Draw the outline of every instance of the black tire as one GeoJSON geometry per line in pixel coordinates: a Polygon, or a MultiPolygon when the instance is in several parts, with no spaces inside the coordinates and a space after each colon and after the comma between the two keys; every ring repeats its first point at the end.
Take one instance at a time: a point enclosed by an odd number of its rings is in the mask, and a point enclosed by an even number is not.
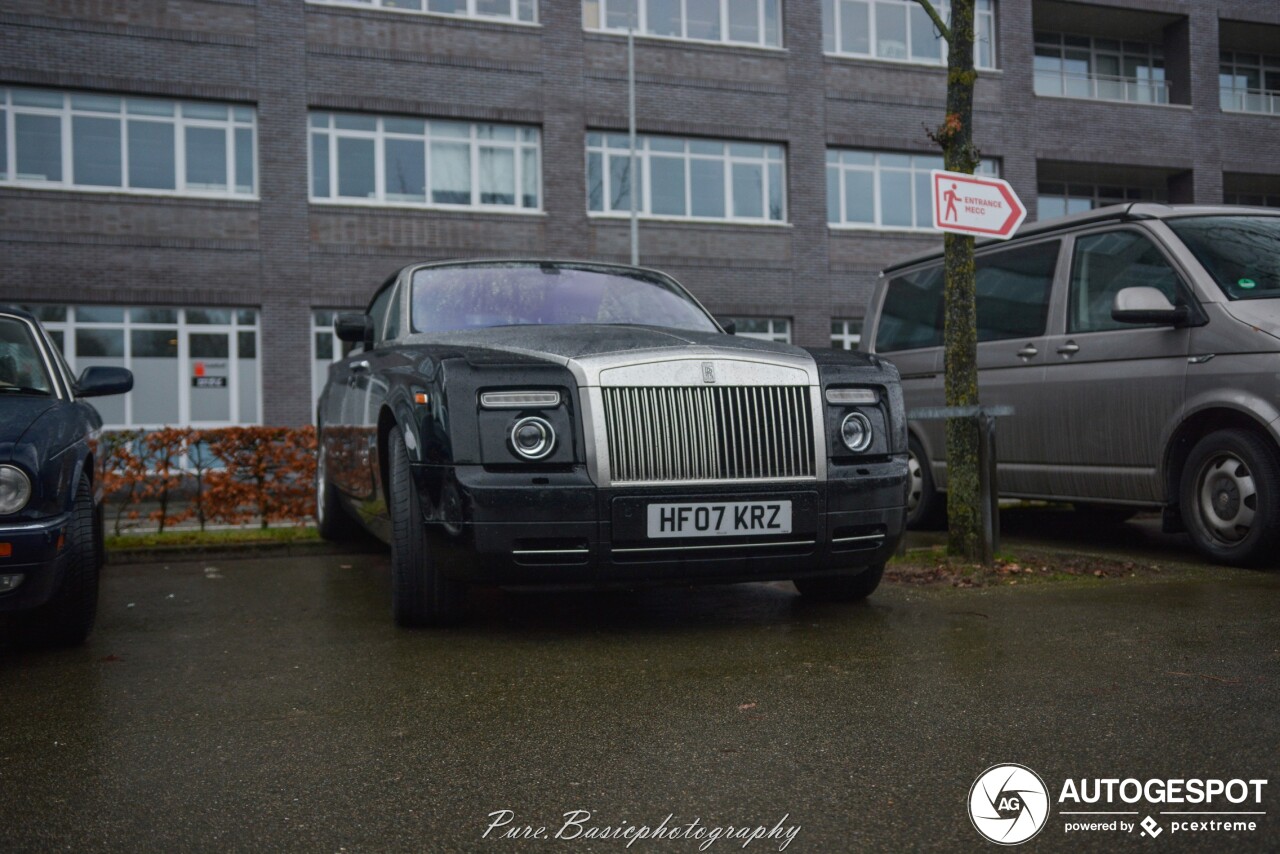
{"type": "Polygon", "coordinates": [[[808,599],[821,602],[850,602],[865,599],[878,588],[884,572],[884,564],[869,567],[856,574],[829,575],[794,579],[793,582],[800,594],[808,599]]]}
{"type": "Polygon", "coordinates": [[[98,548],[99,538],[91,485],[87,477],[82,475],[77,487],[73,513],[67,534],[67,563],[61,583],[51,599],[43,606],[28,615],[24,639],[30,645],[40,647],[68,647],[83,644],[93,628],[96,616],[102,559],[98,548]]]}
{"type": "Polygon", "coordinates": [[[393,428],[389,436],[390,466],[390,514],[392,526],[391,561],[393,615],[398,626],[411,628],[450,624],[459,621],[464,614],[466,586],[462,583],[446,577],[441,573],[430,548],[419,495],[411,476],[407,450],[400,428],[393,428]]]}
{"type": "Polygon", "coordinates": [[[1194,445],[1183,470],[1179,492],[1181,513],[1188,532],[1198,549],[1212,561],[1235,566],[1249,566],[1277,560],[1276,549],[1280,536],[1280,465],[1275,450],[1261,438],[1246,430],[1228,429],[1209,434],[1194,445]]]}
{"type": "Polygon", "coordinates": [[[906,511],[906,527],[911,530],[935,530],[945,527],[946,515],[946,505],[944,497],[935,489],[927,457],[921,445],[912,435],[909,439],[909,454],[908,463],[909,469],[906,511]]]}
{"type": "Polygon", "coordinates": [[[346,543],[360,538],[363,532],[357,521],[351,517],[334,488],[327,478],[326,456],[322,443],[317,452],[315,491],[317,531],[322,539],[336,543],[346,543]]]}
{"type": "Polygon", "coordinates": [[[1138,513],[1138,508],[1117,505],[1074,503],[1073,508],[1079,521],[1092,526],[1112,527],[1120,525],[1126,522],[1138,513]]]}

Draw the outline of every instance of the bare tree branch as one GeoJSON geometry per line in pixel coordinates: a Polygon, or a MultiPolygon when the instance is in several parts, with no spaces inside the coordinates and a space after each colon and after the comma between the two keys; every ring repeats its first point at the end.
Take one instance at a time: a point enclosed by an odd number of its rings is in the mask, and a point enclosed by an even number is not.
{"type": "Polygon", "coordinates": [[[915,0],[926,12],[944,39],[949,43],[951,42],[951,35],[950,30],[931,0],[915,0]]]}

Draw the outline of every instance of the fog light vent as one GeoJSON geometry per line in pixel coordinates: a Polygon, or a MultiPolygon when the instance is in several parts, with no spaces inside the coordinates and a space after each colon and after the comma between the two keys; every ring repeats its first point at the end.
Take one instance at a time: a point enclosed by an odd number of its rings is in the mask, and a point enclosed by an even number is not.
{"type": "Polygon", "coordinates": [[[25,577],[23,574],[10,574],[6,575],[0,575],[0,594],[9,592],[17,588],[23,581],[25,577]]]}

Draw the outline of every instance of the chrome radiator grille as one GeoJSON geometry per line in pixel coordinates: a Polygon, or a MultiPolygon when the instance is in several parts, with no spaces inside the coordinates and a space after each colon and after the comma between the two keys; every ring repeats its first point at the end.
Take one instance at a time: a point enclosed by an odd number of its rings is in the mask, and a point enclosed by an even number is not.
{"type": "Polygon", "coordinates": [[[794,478],[813,477],[815,473],[810,389],[806,386],[678,387],[610,387],[603,390],[611,479],[615,483],[794,478]]]}

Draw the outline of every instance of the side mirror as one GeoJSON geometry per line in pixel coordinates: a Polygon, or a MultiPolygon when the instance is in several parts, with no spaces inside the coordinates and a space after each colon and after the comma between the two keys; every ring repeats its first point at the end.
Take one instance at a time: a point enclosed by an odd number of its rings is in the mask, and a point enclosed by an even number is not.
{"type": "Polygon", "coordinates": [[[1161,291],[1152,287],[1138,286],[1121,289],[1116,295],[1113,302],[1112,317],[1115,321],[1134,324],[1155,324],[1179,326],[1186,323],[1191,315],[1187,306],[1175,307],[1161,291]]]}
{"type": "Polygon", "coordinates": [[[134,377],[130,370],[117,367],[92,366],[85,369],[76,383],[76,394],[81,397],[105,396],[126,393],[133,389],[134,377]]]}
{"type": "Polygon", "coordinates": [[[731,319],[717,319],[720,325],[726,334],[732,335],[736,335],[736,322],[731,319]]]}
{"type": "Polygon", "coordinates": [[[372,320],[368,315],[361,313],[341,313],[335,318],[334,327],[336,333],[340,340],[353,343],[363,344],[366,348],[371,346],[373,342],[373,325],[372,320]]]}

